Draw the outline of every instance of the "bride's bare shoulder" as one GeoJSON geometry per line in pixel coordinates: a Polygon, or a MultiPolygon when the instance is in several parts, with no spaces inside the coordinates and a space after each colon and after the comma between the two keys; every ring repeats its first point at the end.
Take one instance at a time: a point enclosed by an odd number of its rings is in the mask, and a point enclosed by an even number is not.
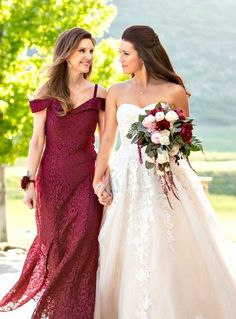
{"type": "Polygon", "coordinates": [[[114,95],[118,96],[122,93],[120,92],[124,92],[124,90],[125,90],[127,86],[129,81],[122,81],[124,82],[119,82],[113,85],[108,89],[108,93],[114,95]]]}
{"type": "Polygon", "coordinates": [[[185,96],[187,92],[186,91],[182,85],[171,82],[167,82],[165,85],[165,89],[169,92],[169,94],[177,95],[181,95],[185,94],[185,96]]]}
{"type": "Polygon", "coordinates": [[[173,105],[178,109],[182,109],[185,115],[185,116],[189,116],[189,112],[188,97],[187,93],[184,87],[180,85],[176,84],[172,83],[174,84],[171,84],[171,93],[173,101],[173,105]]]}

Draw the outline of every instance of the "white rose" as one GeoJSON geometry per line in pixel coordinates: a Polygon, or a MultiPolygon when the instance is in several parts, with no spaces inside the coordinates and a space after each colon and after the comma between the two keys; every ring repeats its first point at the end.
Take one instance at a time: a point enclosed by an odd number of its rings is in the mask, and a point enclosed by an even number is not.
{"type": "Polygon", "coordinates": [[[174,111],[170,111],[166,113],[165,118],[166,120],[173,123],[174,122],[179,119],[179,118],[178,114],[174,111]]]}
{"type": "Polygon", "coordinates": [[[161,102],[161,106],[164,110],[169,107],[167,103],[161,102]]]}
{"type": "Polygon", "coordinates": [[[180,148],[178,144],[174,144],[171,150],[171,151],[168,152],[170,156],[174,156],[178,154],[179,150],[179,148],[180,148]]]}
{"type": "Polygon", "coordinates": [[[142,122],[143,125],[148,128],[149,127],[154,123],[155,123],[155,116],[154,116],[150,114],[149,116],[148,114],[147,118],[146,116],[142,122]]]}
{"type": "Polygon", "coordinates": [[[161,136],[169,136],[170,135],[170,131],[166,129],[165,129],[161,131],[160,132],[161,136]]]}
{"type": "Polygon", "coordinates": [[[170,167],[168,166],[167,166],[164,168],[165,172],[169,172],[170,171],[170,167]]]}
{"type": "Polygon", "coordinates": [[[165,174],[165,172],[160,170],[157,170],[157,175],[160,176],[164,176],[165,174]]]}
{"type": "Polygon", "coordinates": [[[157,161],[159,164],[163,164],[167,162],[169,162],[169,156],[167,151],[163,151],[162,153],[158,154],[157,161]]]}
{"type": "Polygon", "coordinates": [[[162,120],[164,120],[165,116],[163,112],[157,112],[155,116],[156,121],[158,122],[162,120]]]}
{"type": "Polygon", "coordinates": [[[161,136],[160,136],[159,140],[161,145],[169,145],[170,143],[169,136],[165,135],[161,136]]]}
{"type": "Polygon", "coordinates": [[[155,163],[156,159],[155,161],[155,157],[152,157],[152,158],[148,156],[147,157],[147,161],[151,163],[155,163]]]}

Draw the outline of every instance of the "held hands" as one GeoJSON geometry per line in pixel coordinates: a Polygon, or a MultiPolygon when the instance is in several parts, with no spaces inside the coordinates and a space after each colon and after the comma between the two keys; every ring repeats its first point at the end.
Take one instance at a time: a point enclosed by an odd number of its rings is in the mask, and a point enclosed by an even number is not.
{"type": "Polygon", "coordinates": [[[107,169],[105,174],[100,182],[94,185],[94,191],[95,193],[98,197],[99,202],[103,205],[110,205],[112,201],[112,193],[110,183],[110,176],[109,169],[107,169]]]}
{"type": "Polygon", "coordinates": [[[29,184],[29,185],[24,194],[23,203],[29,207],[31,209],[35,209],[36,207],[36,193],[35,189],[34,184],[29,184]]]}

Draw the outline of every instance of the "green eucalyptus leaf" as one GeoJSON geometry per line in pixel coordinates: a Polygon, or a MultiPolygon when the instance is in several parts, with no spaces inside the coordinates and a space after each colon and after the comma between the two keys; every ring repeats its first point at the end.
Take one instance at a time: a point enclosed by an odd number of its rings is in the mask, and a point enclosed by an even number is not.
{"type": "Polygon", "coordinates": [[[145,166],[147,169],[151,169],[155,167],[155,163],[152,163],[148,161],[145,161],[145,166]]]}

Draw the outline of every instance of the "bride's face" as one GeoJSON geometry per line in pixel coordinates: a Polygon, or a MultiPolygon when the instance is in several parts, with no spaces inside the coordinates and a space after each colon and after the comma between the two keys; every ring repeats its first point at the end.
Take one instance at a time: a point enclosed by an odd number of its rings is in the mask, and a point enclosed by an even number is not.
{"type": "Polygon", "coordinates": [[[142,70],[141,69],[143,65],[143,61],[139,58],[138,53],[135,49],[132,43],[124,40],[121,41],[120,50],[120,59],[119,59],[122,66],[123,72],[126,74],[133,74],[140,70],[142,70]]]}

